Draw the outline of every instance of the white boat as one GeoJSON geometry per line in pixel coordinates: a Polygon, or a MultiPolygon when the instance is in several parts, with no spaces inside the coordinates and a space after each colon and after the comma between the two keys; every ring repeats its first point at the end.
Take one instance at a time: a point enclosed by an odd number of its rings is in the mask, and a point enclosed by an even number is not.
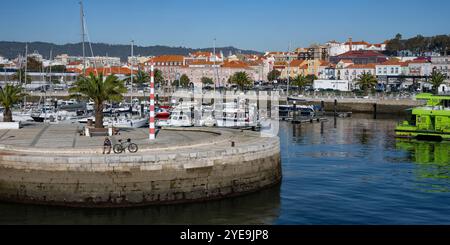
{"type": "Polygon", "coordinates": [[[241,101],[236,103],[224,103],[216,108],[215,113],[216,125],[219,127],[255,127],[259,125],[258,112],[256,104],[246,104],[241,101]]]}
{"type": "Polygon", "coordinates": [[[146,126],[148,122],[148,118],[127,118],[123,117],[115,118],[110,117],[104,119],[104,126],[110,126],[118,128],[140,128],[146,126]]]}
{"type": "Polygon", "coordinates": [[[185,114],[177,114],[175,115],[171,115],[169,119],[167,120],[160,120],[157,122],[157,126],[176,127],[189,127],[193,126],[192,120],[191,120],[190,116],[189,116],[185,114]]]}

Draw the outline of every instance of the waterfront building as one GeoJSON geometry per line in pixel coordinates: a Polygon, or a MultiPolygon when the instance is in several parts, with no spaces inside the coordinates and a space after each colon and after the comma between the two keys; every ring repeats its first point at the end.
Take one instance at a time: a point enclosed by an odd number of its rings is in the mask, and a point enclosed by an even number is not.
{"type": "MultiPolygon", "coordinates": [[[[85,57],[85,63],[86,67],[100,67],[107,66],[105,67],[112,66],[120,66],[121,64],[120,58],[118,57],[98,56],[94,56],[96,57],[85,57]]],[[[55,56],[54,61],[58,63],[63,65],[67,65],[71,63],[80,62],[83,64],[83,57],[81,56],[70,56],[66,54],[63,54],[55,56]]]]}
{"type": "Polygon", "coordinates": [[[307,48],[298,48],[294,51],[298,55],[297,59],[302,60],[326,60],[326,62],[329,58],[329,51],[328,47],[323,45],[314,44],[307,48]]]}
{"type": "Polygon", "coordinates": [[[375,75],[376,65],[374,64],[351,64],[341,70],[341,79],[351,81],[356,81],[361,75],[365,73],[368,74],[375,75]]]}
{"type": "Polygon", "coordinates": [[[450,56],[433,56],[432,58],[431,56],[432,69],[442,73],[445,74],[446,74],[446,76],[450,78],[450,56]]]}
{"type": "Polygon", "coordinates": [[[330,80],[334,80],[336,75],[335,76],[336,69],[336,65],[331,63],[327,61],[322,61],[318,68],[318,76],[316,76],[320,79],[330,80]]]}
{"type": "Polygon", "coordinates": [[[326,43],[326,47],[328,47],[328,50],[329,56],[337,56],[345,53],[351,51],[369,50],[374,51],[379,51],[381,52],[386,50],[387,41],[377,44],[371,44],[365,41],[352,41],[352,38],[348,38],[350,39],[346,42],[342,43],[334,40],[326,43]]]}
{"type": "Polygon", "coordinates": [[[388,76],[395,76],[406,75],[405,70],[401,68],[403,67],[405,63],[401,62],[397,59],[393,58],[382,63],[376,65],[376,75],[379,79],[380,78],[388,76]]]}
{"type": "Polygon", "coordinates": [[[185,57],[181,55],[160,55],[162,56],[157,56],[152,58],[145,62],[144,63],[144,68],[147,72],[150,71],[150,65],[153,61],[155,68],[161,71],[163,76],[165,80],[171,83],[174,81],[179,79],[183,73],[182,74],[181,67],[182,69],[185,65],[185,57]]]}
{"type": "Polygon", "coordinates": [[[413,76],[430,76],[432,72],[432,67],[433,69],[431,62],[425,59],[419,59],[415,60],[406,62],[408,63],[408,75],[413,76]]]}
{"type": "Polygon", "coordinates": [[[335,56],[330,57],[330,62],[336,64],[341,60],[350,60],[355,64],[364,64],[377,63],[381,63],[387,60],[387,56],[379,52],[370,50],[360,50],[358,51],[349,51],[345,53],[335,56]]]}

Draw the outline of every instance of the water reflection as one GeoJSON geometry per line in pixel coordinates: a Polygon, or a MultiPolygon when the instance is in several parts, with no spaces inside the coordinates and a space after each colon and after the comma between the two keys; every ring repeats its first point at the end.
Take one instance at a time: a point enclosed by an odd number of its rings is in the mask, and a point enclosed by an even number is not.
{"type": "MultiPolygon", "coordinates": [[[[408,156],[410,160],[418,165],[417,171],[419,178],[441,180],[446,179],[450,179],[450,142],[434,142],[428,141],[406,140],[402,140],[398,139],[396,143],[397,149],[407,152],[408,156]]],[[[449,191],[446,187],[444,191],[449,191]]],[[[437,187],[435,183],[433,186],[437,187]]]]}
{"type": "Polygon", "coordinates": [[[25,205],[2,203],[0,205],[0,224],[272,224],[279,217],[280,201],[280,186],[276,186],[259,192],[240,197],[208,202],[176,205],[153,206],[136,208],[112,209],[81,209],[25,205]]]}

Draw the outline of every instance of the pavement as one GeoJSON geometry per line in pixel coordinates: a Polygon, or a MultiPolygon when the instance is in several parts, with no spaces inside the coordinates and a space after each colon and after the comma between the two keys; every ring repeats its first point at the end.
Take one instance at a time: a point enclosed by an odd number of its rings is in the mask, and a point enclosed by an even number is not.
{"type": "MultiPolygon", "coordinates": [[[[79,124],[48,124],[29,122],[31,123],[22,123],[23,127],[18,130],[0,130],[0,145],[6,145],[12,147],[25,148],[30,150],[34,149],[81,149],[102,147],[104,142],[105,136],[100,136],[88,137],[80,135],[83,125],[79,124]]],[[[132,142],[137,144],[140,149],[149,148],[167,148],[175,146],[186,146],[214,140],[218,135],[211,132],[180,130],[175,131],[171,130],[159,130],[155,141],[150,142],[148,138],[148,128],[140,128],[136,129],[120,129],[119,135],[115,135],[110,138],[113,144],[117,143],[119,139],[125,140],[130,138],[132,142]]]]}

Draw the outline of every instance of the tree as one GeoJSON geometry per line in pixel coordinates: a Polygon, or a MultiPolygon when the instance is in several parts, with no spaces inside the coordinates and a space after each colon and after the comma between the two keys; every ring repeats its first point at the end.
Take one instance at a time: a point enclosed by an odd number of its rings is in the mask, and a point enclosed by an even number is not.
{"type": "Polygon", "coordinates": [[[252,80],[251,80],[246,72],[236,72],[230,77],[229,82],[230,82],[237,85],[241,90],[244,90],[244,88],[252,84],[252,80]]]}
{"type": "Polygon", "coordinates": [[[271,71],[270,71],[267,76],[268,81],[272,81],[276,80],[281,76],[281,72],[275,69],[271,71]]]}
{"type": "Polygon", "coordinates": [[[12,106],[18,103],[27,94],[23,93],[23,89],[21,85],[16,85],[16,86],[9,84],[5,84],[7,85],[3,88],[0,87],[0,104],[4,107],[3,116],[3,121],[6,122],[12,122],[12,109],[11,111],[12,106]]]}
{"type": "Polygon", "coordinates": [[[437,35],[432,38],[430,42],[430,49],[431,49],[444,55],[446,55],[446,53],[450,46],[450,36],[444,35],[437,35]]]}
{"type": "Polygon", "coordinates": [[[41,72],[43,68],[42,63],[43,62],[40,62],[33,57],[28,57],[27,60],[27,70],[33,72],[41,72]]]}
{"type": "Polygon", "coordinates": [[[390,53],[392,54],[396,54],[399,51],[404,50],[404,44],[402,40],[402,35],[398,33],[395,37],[394,39],[389,40],[386,46],[386,50],[390,53]]]}
{"type": "Polygon", "coordinates": [[[165,79],[164,78],[161,70],[157,69],[155,69],[154,72],[154,80],[155,84],[159,84],[161,85],[165,83],[165,79]]]}
{"type": "Polygon", "coordinates": [[[180,86],[184,88],[190,87],[189,86],[190,81],[189,77],[185,74],[183,74],[180,78],[179,83],[180,81],[180,86]]]}
{"type": "Polygon", "coordinates": [[[298,90],[304,89],[305,86],[309,84],[310,84],[310,80],[305,76],[303,75],[297,75],[292,81],[292,85],[296,86],[300,89],[298,90]]]}
{"type": "Polygon", "coordinates": [[[214,80],[208,77],[202,77],[201,79],[201,83],[204,85],[209,85],[215,83],[212,81],[214,80]]]}
{"type": "Polygon", "coordinates": [[[439,91],[438,90],[440,85],[444,82],[445,78],[445,75],[440,72],[433,71],[431,77],[430,82],[433,86],[433,89],[436,95],[439,91]]]}
{"type": "Polygon", "coordinates": [[[74,87],[69,90],[72,96],[80,96],[89,99],[93,99],[95,106],[95,128],[103,128],[103,114],[104,102],[109,101],[121,101],[123,98],[123,94],[127,92],[126,88],[123,81],[118,79],[115,75],[110,75],[105,78],[101,73],[96,77],[92,72],[89,77],[80,76],[78,80],[74,83],[74,87]]]}
{"type": "MultiPolygon", "coordinates": [[[[149,74],[141,70],[139,70],[136,74],[132,75],[133,77],[133,83],[138,84],[136,85],[141,86],[145,83],[150,82],[150,78],[149,74]]],[[[131,75],[126,78],[127,83],[131,82],[131,75]]]]}
{"type": "Polygon", "coordinates": [[[373,89],[378,83],[378,82],[375,76],[371,74],[367,73],[362,73],[359,77],[356,84],[367,94],[368,94],[369,89],[373,89]]]}
{"type": "Polygon", "coordinates": [[[31,83],[32,79],[30,75],[29,77],[28,73],[25,78],[25,70],[23,69],[19,69],[14,75],[13,73],[12,80],[14,81],[21,82],[19,83],[25,82],[27,84],[31,83]]]}

